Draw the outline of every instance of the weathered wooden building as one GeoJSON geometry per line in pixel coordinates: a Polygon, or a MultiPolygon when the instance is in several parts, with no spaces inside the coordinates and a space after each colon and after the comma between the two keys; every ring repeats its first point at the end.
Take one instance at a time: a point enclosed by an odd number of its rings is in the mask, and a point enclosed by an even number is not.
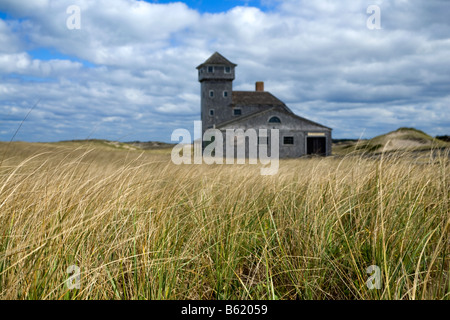
{"type": "Polygon", "coordinates": [[[198,71],[198,79],[201,84],[201,118],[203,126],[203,131],[212,128],[218,129],[225,133],[226,129],[279,129],[279,157],[284,158],[292,158],[311,154],[330,155],[332,143],[331,133],[332,129],[294,114],[283,102],[270,93],[264,90],[264,82],[256,82],[255,91],[233,91],[232,83],[235,78],[235,69],[237,65],[228,60],[217,52],[197,67],[198,71]]]}

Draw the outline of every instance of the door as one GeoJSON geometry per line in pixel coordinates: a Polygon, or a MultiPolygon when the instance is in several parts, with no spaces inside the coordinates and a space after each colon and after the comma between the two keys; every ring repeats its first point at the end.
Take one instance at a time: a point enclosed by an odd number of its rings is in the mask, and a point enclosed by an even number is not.
{"type": "Polygon", "coordinates": [[[326,154],[326,138],[324,137],[307,137],[307,154],[310,155],[320,155],[325,156],[326,154]]]}

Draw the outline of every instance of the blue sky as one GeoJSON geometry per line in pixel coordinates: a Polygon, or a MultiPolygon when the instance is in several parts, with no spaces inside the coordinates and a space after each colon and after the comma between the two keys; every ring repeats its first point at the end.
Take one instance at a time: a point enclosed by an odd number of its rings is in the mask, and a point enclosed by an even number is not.
{"type": "Polygon", "coordinates": [[[41,100],[23,124],[15,139],[27,141],[51,141],[93,138],[125,141],[136,140],[155,140],[169,142],[172,131],[178,128],[192,129],[194,121],[200,118],[200,89],[195,68],[217,50],[238,65],[233,85],[235,90],[254,90],[254,81],[265,81],[265,88],[283,101],[297,114],[333,128],[333,138],[361,137],[368,138],[402,127],[416,127],[434,136],[450,133],[449,107],[450,103],[450,25],[447,14],[450,10],[450,2],[445,0],[416,1],[410,0],[333,0],[191,1],[182,2],[119,0],[43,0],[27,1],[1,0],[0,5],[0,141],[9,141],[34,103],[41,100]],[[66,25],[67,9],[72,4],[81,8],[81,30],[69,30],[66,25]],[[367,29],[367,7],[374,4],[381,8],[381,30],[367,29]]]}
{"type": "Polygon", "coordinates": [[[30,50],[26,52],[34,59],[43,60],[41,61],[56,60],[67,60],[75,62],[79,62],[83,64],[83,66],[88,68],[91,67],[95,67],[95,65],[94,64],[82,59],[77,58],[76,56],[68,55],[63,54],[56,49],[55,48],[37,47],[37,48],[30,50]]]}
{"type": "MultiPolygon", "coordinates": [[[[273,9],[275,6],[276,2],[265,1],[253,0],[225,0],[219,1],[197,0],[190,1],[182,1],[190,7],[202,13],[219,13],[227,11],[237,6],[246,6],[257,7],[263,11],[267,11],[273,9]]],[[[165,4],[170,3],[175,1],[166,0],[168,1],[158,0],[160,1],[145,1],[151,3],[156,3],[165,4]]]]}

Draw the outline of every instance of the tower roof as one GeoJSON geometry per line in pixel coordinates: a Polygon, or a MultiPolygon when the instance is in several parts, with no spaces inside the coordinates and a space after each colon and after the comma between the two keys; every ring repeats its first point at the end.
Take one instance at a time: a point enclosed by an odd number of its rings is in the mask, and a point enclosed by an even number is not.
{"type": "Polygon", "coordinates": [[[231,62],[220,54],[221,53],[215,52],[213,55],[204,62],[197,67],[197,70],[205,65],[222,65],[234,67],[238,65],[231,62]]]}

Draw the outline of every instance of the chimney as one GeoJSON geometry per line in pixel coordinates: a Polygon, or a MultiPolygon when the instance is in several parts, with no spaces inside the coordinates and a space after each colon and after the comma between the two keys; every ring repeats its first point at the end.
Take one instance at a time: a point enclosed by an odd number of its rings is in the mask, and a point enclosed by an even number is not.
{"type": "Polygon", "coordinates": [[[265,82],[259,81],[255,83],[255,90],[258,92],[263,92],[264,90],[264,83],[265,82]]]}

